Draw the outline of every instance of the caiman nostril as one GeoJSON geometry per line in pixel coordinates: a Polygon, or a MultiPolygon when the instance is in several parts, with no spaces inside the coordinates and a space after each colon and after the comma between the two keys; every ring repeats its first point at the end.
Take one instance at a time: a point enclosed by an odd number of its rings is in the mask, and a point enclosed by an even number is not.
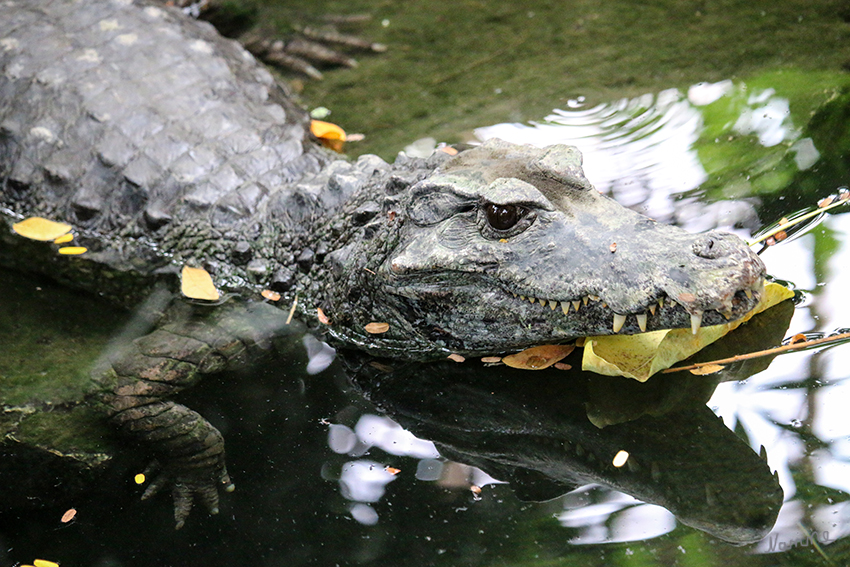
{"type": "Polygon", "coordinates": [[[713,237],[701,237],[692,244],[692,250],[694,254],[702,258],[709,259],[715,259],[724,255],[723,253],[722,246],[713,237]]]}

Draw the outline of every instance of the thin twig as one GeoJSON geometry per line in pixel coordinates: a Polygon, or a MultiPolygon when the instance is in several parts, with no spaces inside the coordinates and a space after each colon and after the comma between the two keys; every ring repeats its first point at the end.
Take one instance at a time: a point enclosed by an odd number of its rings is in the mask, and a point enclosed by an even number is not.
{"type": "Polygon", "coordinates": [[[294,298],[288,317],[285,324],[289,325],[292,319],[296,309],[298,298],[297,294],[294,298]]]}
{"type": "Polygon", "coordinates": [[[720,365],[757,358],[774,354],[778,354],[807,348],[840,341],[850,339],[850,332],[835,335],[776,347],[769,349],[718,360],[707,362],[698,363],[686,366],[669,368],[662,371],[662,373],[670,373],[679,371],[690,370],[710,365],[720,365]]]}
{"type": "Polygon", "coordinates": [[[780,224],[757,239],[748,243],[749,247],[759,243],[781,232],[810,218],[818,216],[834,208],[848,203],[848,199],[840,199],[835,202],[825,207],[816,209],[797,218],[795,218],[785,223],[780,224]]]}

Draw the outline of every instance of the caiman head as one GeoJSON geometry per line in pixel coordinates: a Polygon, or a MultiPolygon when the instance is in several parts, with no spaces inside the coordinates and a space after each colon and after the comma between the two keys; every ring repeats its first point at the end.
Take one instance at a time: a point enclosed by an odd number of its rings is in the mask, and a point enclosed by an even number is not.
{"type": "Polygon", "coordinates": [[[474,355],[500,354],[539,344],[563,342],[577,337],[689,327],[696,334],[701,327],[737,319],[755,307],[763,287],[765,268],[760,259],[735,235],[717,232],[691,234],[672,226],[663,225],[626,208],[596,191],[582,173],[580,152],[571,146],[557,145],[541,149],[494,140],[462,153],[400,189],[397,174],[384,186],[384,195],[367,197],[381,213],[363,227],[347,227],[343,245],[329,256],[332,276],[325,284],[325,305],[332,314],[331,333],[380,355],[419,358],[456,353],[474,355]],[[388,323],[388,331],[373,335],[363,329],[368,323],[388,323]]]}

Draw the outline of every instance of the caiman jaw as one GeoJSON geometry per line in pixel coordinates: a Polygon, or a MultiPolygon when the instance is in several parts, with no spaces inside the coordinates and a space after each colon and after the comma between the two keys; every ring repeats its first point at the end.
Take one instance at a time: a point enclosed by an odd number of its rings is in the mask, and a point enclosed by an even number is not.
{"type": "Polygon", "coordinates": [[[522,292],[508,291],[510,295],[522,302],[528,302],[575,319],[587,314],[589,319],[607,316],[611,322],[610,328],[615,334],[624,331],[629,333],[688,326],[682,323],[688,321],[693,334],[697,334],[701,326],[720,324],[738,319],[750,311],[759,301],[764,290],[764,280],[760,277],[752,286],[737,291],[726,299],[725,303],[712,309],[701,309],[693,305],[693,298],[681,293],[678,300],[672,299],[665,294],[660,295],[641,311],[629,313],[618,313],[609,308],[603,296],[591,294],[584,295],[576,299],[544,299],[522,292]]]}

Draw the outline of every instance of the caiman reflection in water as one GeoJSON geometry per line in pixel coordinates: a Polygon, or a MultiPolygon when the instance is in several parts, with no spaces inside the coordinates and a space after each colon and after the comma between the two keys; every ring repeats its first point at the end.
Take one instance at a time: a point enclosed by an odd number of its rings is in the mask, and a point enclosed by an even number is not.
{"type": "MultiPolygon", "coordinates": [[[[705,377],[679,373],[656,376],[644,384],[629,379],[605,377],[573,370],[530,372],[503,367],[487,367],[477,362],[393,365],[393,362],[347,358],[355,373],[355,382],[371,401],[416,435],[434,441],[442,456],[478,467],[494,477],[509,482],[520,499],[536,501],[552,499],[587,483],[597,483],[669,509],[681,522],[729,542],[743,544],[761,540],[774,525],[784,496],[776,476],[770,472],[765,456],[756,454],[705,405],[719,382],[743,379],[765,368],[771,359],[756,359],[705,377]],[[630,454],[624,466],[616,467],[611,462],[622,449],[630,454]]],[[[794,305],[788,300],[753,319],[748,325],[700,353],[700,359],[707,360],[778,344],[790,320],[794,305]]]]}

